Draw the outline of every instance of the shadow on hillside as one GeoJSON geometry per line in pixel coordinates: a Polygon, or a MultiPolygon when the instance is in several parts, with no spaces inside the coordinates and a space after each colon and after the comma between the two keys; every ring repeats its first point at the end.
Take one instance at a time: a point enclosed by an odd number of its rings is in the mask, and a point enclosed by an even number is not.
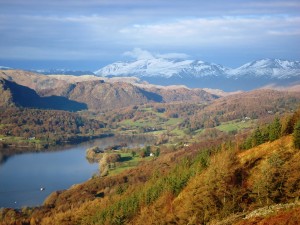
{"type": "Polygon", "coordinates": [[[6,85],[11,91],[13,99],[17,106],[34,108],[45,109],[61,110],[72,111],[78,111],[87,109],[87,105],[84,103],[80,103],[66,98],[61,96],[57,96],[41,97],[33,90],[25,86],[20,85],[16,83],[9,81],[6,80],[6,85]]]}
{"type": "Polygon", "coordinates": [[[162,96],[158,94],[150,92],[140,89],[141,92],[148,100],[156,102],[162,102],[163,100],[162,96]]]}

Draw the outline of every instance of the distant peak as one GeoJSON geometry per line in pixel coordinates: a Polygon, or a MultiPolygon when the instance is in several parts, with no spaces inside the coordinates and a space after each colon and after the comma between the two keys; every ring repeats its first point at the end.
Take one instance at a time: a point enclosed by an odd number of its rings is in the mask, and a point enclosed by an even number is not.
{"type": "Polygon", "coordinates": [[[241,68],[259,67],[260,68],[289,68],[300,69],[300,62],[298,61],[291,61],[287,60],[277,59],[263,58],[265,59],[262,59],[254,61],[247,63],[240,67],[241,68]]]}

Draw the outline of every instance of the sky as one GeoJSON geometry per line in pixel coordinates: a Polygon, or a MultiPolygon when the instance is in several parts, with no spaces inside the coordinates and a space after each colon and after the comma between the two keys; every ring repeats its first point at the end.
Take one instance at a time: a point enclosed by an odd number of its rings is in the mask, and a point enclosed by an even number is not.
{"type": "Polygon", "coordinates": [[[221,64],[228,67],[237,67],[247,62],[264,58],[275,58],[291,60],[300,60],[300,0],[214,0],[210,1],[194,0],[69,0],[0,0],[0,53],[0,66],[6,66],[24,69],[60,69],[89,70],[93,71],[116,61],[125,61],[146,57],[146,55],[195,59],[221,64]]]}

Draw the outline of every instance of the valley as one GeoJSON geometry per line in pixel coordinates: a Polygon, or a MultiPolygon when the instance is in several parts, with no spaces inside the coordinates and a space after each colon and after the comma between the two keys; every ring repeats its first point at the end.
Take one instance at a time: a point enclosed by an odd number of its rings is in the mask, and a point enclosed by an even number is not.
{"type": "MultiPolygon", "coordinates": [[[[255,126],[257,120],[290,112],[297,107],[300,97],[297,91],[256,90],[248,92],[227,93],[218,91],[203,89],[190,89],[183,86],[158,86],[140,82],[135,79],[122,80],[114,78],[103,80],[94,76],[85,76],[57,75],[47,76],[24,71],[6,70],[0,72],[2,97],[1,108],[2,113],[0,132],[3,146],[26,146],[41,149],[64,143],[71,143],[114,134],[122,134],[129,135],[143,133],[156,136],[163,142],[176,141],[183,141],[189,136],[202,135],[205,129],[212,128],[217,129],[227,123],[241,123],[245,118],[249,118],[252,124],[242,122],[244,126],[240,126],[246,129],[255,126]],[[59,110],[66,110],[71,112],[64,112],[59,110]]],[[[229,131],[238,132],[240,128],[229,131]]]]}
{"type": "MultiPolygon", "coordinates": [[[[253,210],[278,204],[289,204],[289,213],[299,209],[296,196],[299,190],[297,159],[299,150],[293,145],[299,117],[300,93],[297,88],[271,89],[256,89],[249,91],[226,92],[218,89],[204,88],[188,88],[182,85],[165,86],[152,84],[136,78],[110,78],[91,75],[46,75],[20,70],[0,69],[0,142],[1,162],[5,164],[13,156],[22,157],[37,151],[41,154],[56,153],[55,149],[87,147],[81,150],[81,161],[94,163],[92,168],[97,170],[91,178],[90,172],[82,183],[71,186],[73,181],[57,189],[49,189],[45,201],[39,200],[38,207],[31,203],[25,208],[26,202],[13,208],[4,208],[0,210],[0,221],[6,224],[140,224],[147,216],[149,223],[201,224],[227,220],[231,224],[248,223],[243,219],[253,210]],[[132,147],[135,137],[142,141],[138,146],[132,147]],[[104,141],[111,137],[116,139],[108,145],[104,141]],[[266,178],[263,172],[265,167],[271,171],[266,178]],[[93,152],[85,152],[88,148],[97,149],[93,152]],[[291,179],[283,175],[287,173],[291,174],[291,179]],[[153,140],[148,146],[145,140],[153,140]],[[259,183],[262,178],[267,183],[259,183]],[[127,137],[126,141],[121,141],[123,137],[127,137]],[[116,149],[112,146],[124,146],[116,149]],[[280,193],[276,191],[280,184],[280,193]],[[190,214],[194,209],[196,214],[190,214]],[[276,174],[283,174],[279,178],[276,174]]],[[[70,149],[70,166],[79,155],[73,157],[70,149]]],[[[50,161],[49,168],[55,163],[50,161]]],[[[69,163],[63,162],[62,168],[69,163]]]]}
{"type": "Polygon", "coordinates": [[[157,0],[152,1],[134,0],[77,0],[69,1],[51,0],[0,0],[0,225],[300,225],[300,0],[207,1],[157,0]]]}
{"type": "MultiPolygon", "coordinates": [[[[41,207],[31,208],[23,208],[22,211],[7,209],[1,211],[1,217],[4,222],[9,224],[16,220],[25,223],[29,221],[44,224],[120,224],[124,223],[135,224],[145,223],[150,224],[159,222],[182,224],[191,223],[195,224],[225,222],[232,224],[250,224],[254,221],[274,221],[280,214],[283,224],[289,221],[298,221],[299,203],[297,199],[299,188],[299,165],[298,161],[299,151],[293,144],[295,136],[295,129],[290,130],[289,126],[284,125],[286,120],[282,118],[279,128],[266,124],[262,142],[257,144],[255,133],[251,137],[253,145],[241,150],[242,139],[230,137],[212,137],[202,141],[185,146],[172,147],[162,146],[160,155],[142,163],[138,166],[122,172],[102,177],[95,177],[81,184],[73,186],[70,190],[53,192],[45,201],[41,207]],[[274,130],[282,130],[274,140],[270,141],[274,130]],[[271,213],[275,207],[280,211],[275,216],[271,213]],[[285,176],[288,172],[289,176],[285,176]]],[[[299,110],[289,117],[288,124],[296,128],[294,121],[299,121],[299,110]]],[[[270,124],[277,124],[275,120],[270,124]]]]}

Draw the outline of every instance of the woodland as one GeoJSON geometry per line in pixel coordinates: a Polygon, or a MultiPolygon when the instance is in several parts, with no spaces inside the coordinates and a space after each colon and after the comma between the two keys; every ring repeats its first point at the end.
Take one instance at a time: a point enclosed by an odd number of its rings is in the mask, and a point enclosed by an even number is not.
{"type": "Polygon", "coordinates": [[[43,110],[35,109],[11,107],[6,109],[2,107],[0,110],[1,115],[0,120],[0,135],[4,141],[0,142],[3,148],[13,145],[12,147],[25,146],[41,149],[47,148],[52,145],[62,144],[63,142],[74,143],[101,136],[106,125],[96,120],[87,119],[76,114],[64,111],[43,110]]]}
{"type": "MultiPolygon", "coordinates": [[[[298,224],[300,220],[300,163],[300,92],[293,92],[269,90],[257,90],[233,94],[226,96],[216,96],[197,90],[192,101],[171,99],[172,91],[162,90],[154,92],[157,98],[153,98],[153,93],[129,84],[108,84],[104,82],[77,82],[76,84],[56,83],[55,89],[61,84],[70,89],[62,94],[67,102],[70,97],[74,104],[85,104],[88,108],[83,110],[67,111],[56,108],[45,108],[44,102],[50,96],[37,97],[38,102],[43,101],[43,107],[24,104],[24,100],[13,91],[22,90],[37,96],[37,92],[13,84],[14,90],[10,89],[11,83],[2,78],[0,92],[4,98],[0,99],[0,158],[11,156],[17,148],[18,153],[32,151],[49,151],[55,146],[82,142],[111,135],[143,135],[156,138],[154,145],[131,149],[124,144],[116,153],[114,148],[103,151],[99,145],[87,152],[87,158],[99,162],[99,173],[83,183],[74,185],[69,190],[58,190],[47,197],[41,206],[17,209],[7,208],[0,209],[0,225],[39,224],[45,225],[94,224],[233,224],[241,225],[252,224],[298,224]],[[106,99],[102,109],[93,107],[99,96],[94,97],[90,103],[87,96],[95,90],[108,90],[113,101],[106,99]],[[120,96],[130,99],[120,108],[113,107],[121,101],[120,96]],[[134,104],[136,98],[141,100],[134,104]]],[[[24,73],[33,79],[22,79],[41,93],[51,93],[55,91],[34,86],[36,75],[24,73]]],[[[192,91],[180,90],[177,94],[187,93],[187,97],[192,91]]],[[[21,74],[15,78],[20,80],[21,74]]]]}
{"type": "Polygon", "coordinates": [[[246,138],[238,135],[227,137],[221,136],[185,146],[160,146],[161,154],[149,161],[145,161],[136,167],[118,174],[96,177],[82,184],[77,185],[66,191],[58,191],[49,196],[41,207],[33,208],[24,208],[20,210],[8,209],[2,209],[0,216],[3,224],[297,224],[300,219],[299,215],[300,203],[298,199],[300,192],[299,168],[300,152],[299,146],[300,136],[300,109],[292,114],[276,117],[272,121],[254,129],[246,138]]]}

